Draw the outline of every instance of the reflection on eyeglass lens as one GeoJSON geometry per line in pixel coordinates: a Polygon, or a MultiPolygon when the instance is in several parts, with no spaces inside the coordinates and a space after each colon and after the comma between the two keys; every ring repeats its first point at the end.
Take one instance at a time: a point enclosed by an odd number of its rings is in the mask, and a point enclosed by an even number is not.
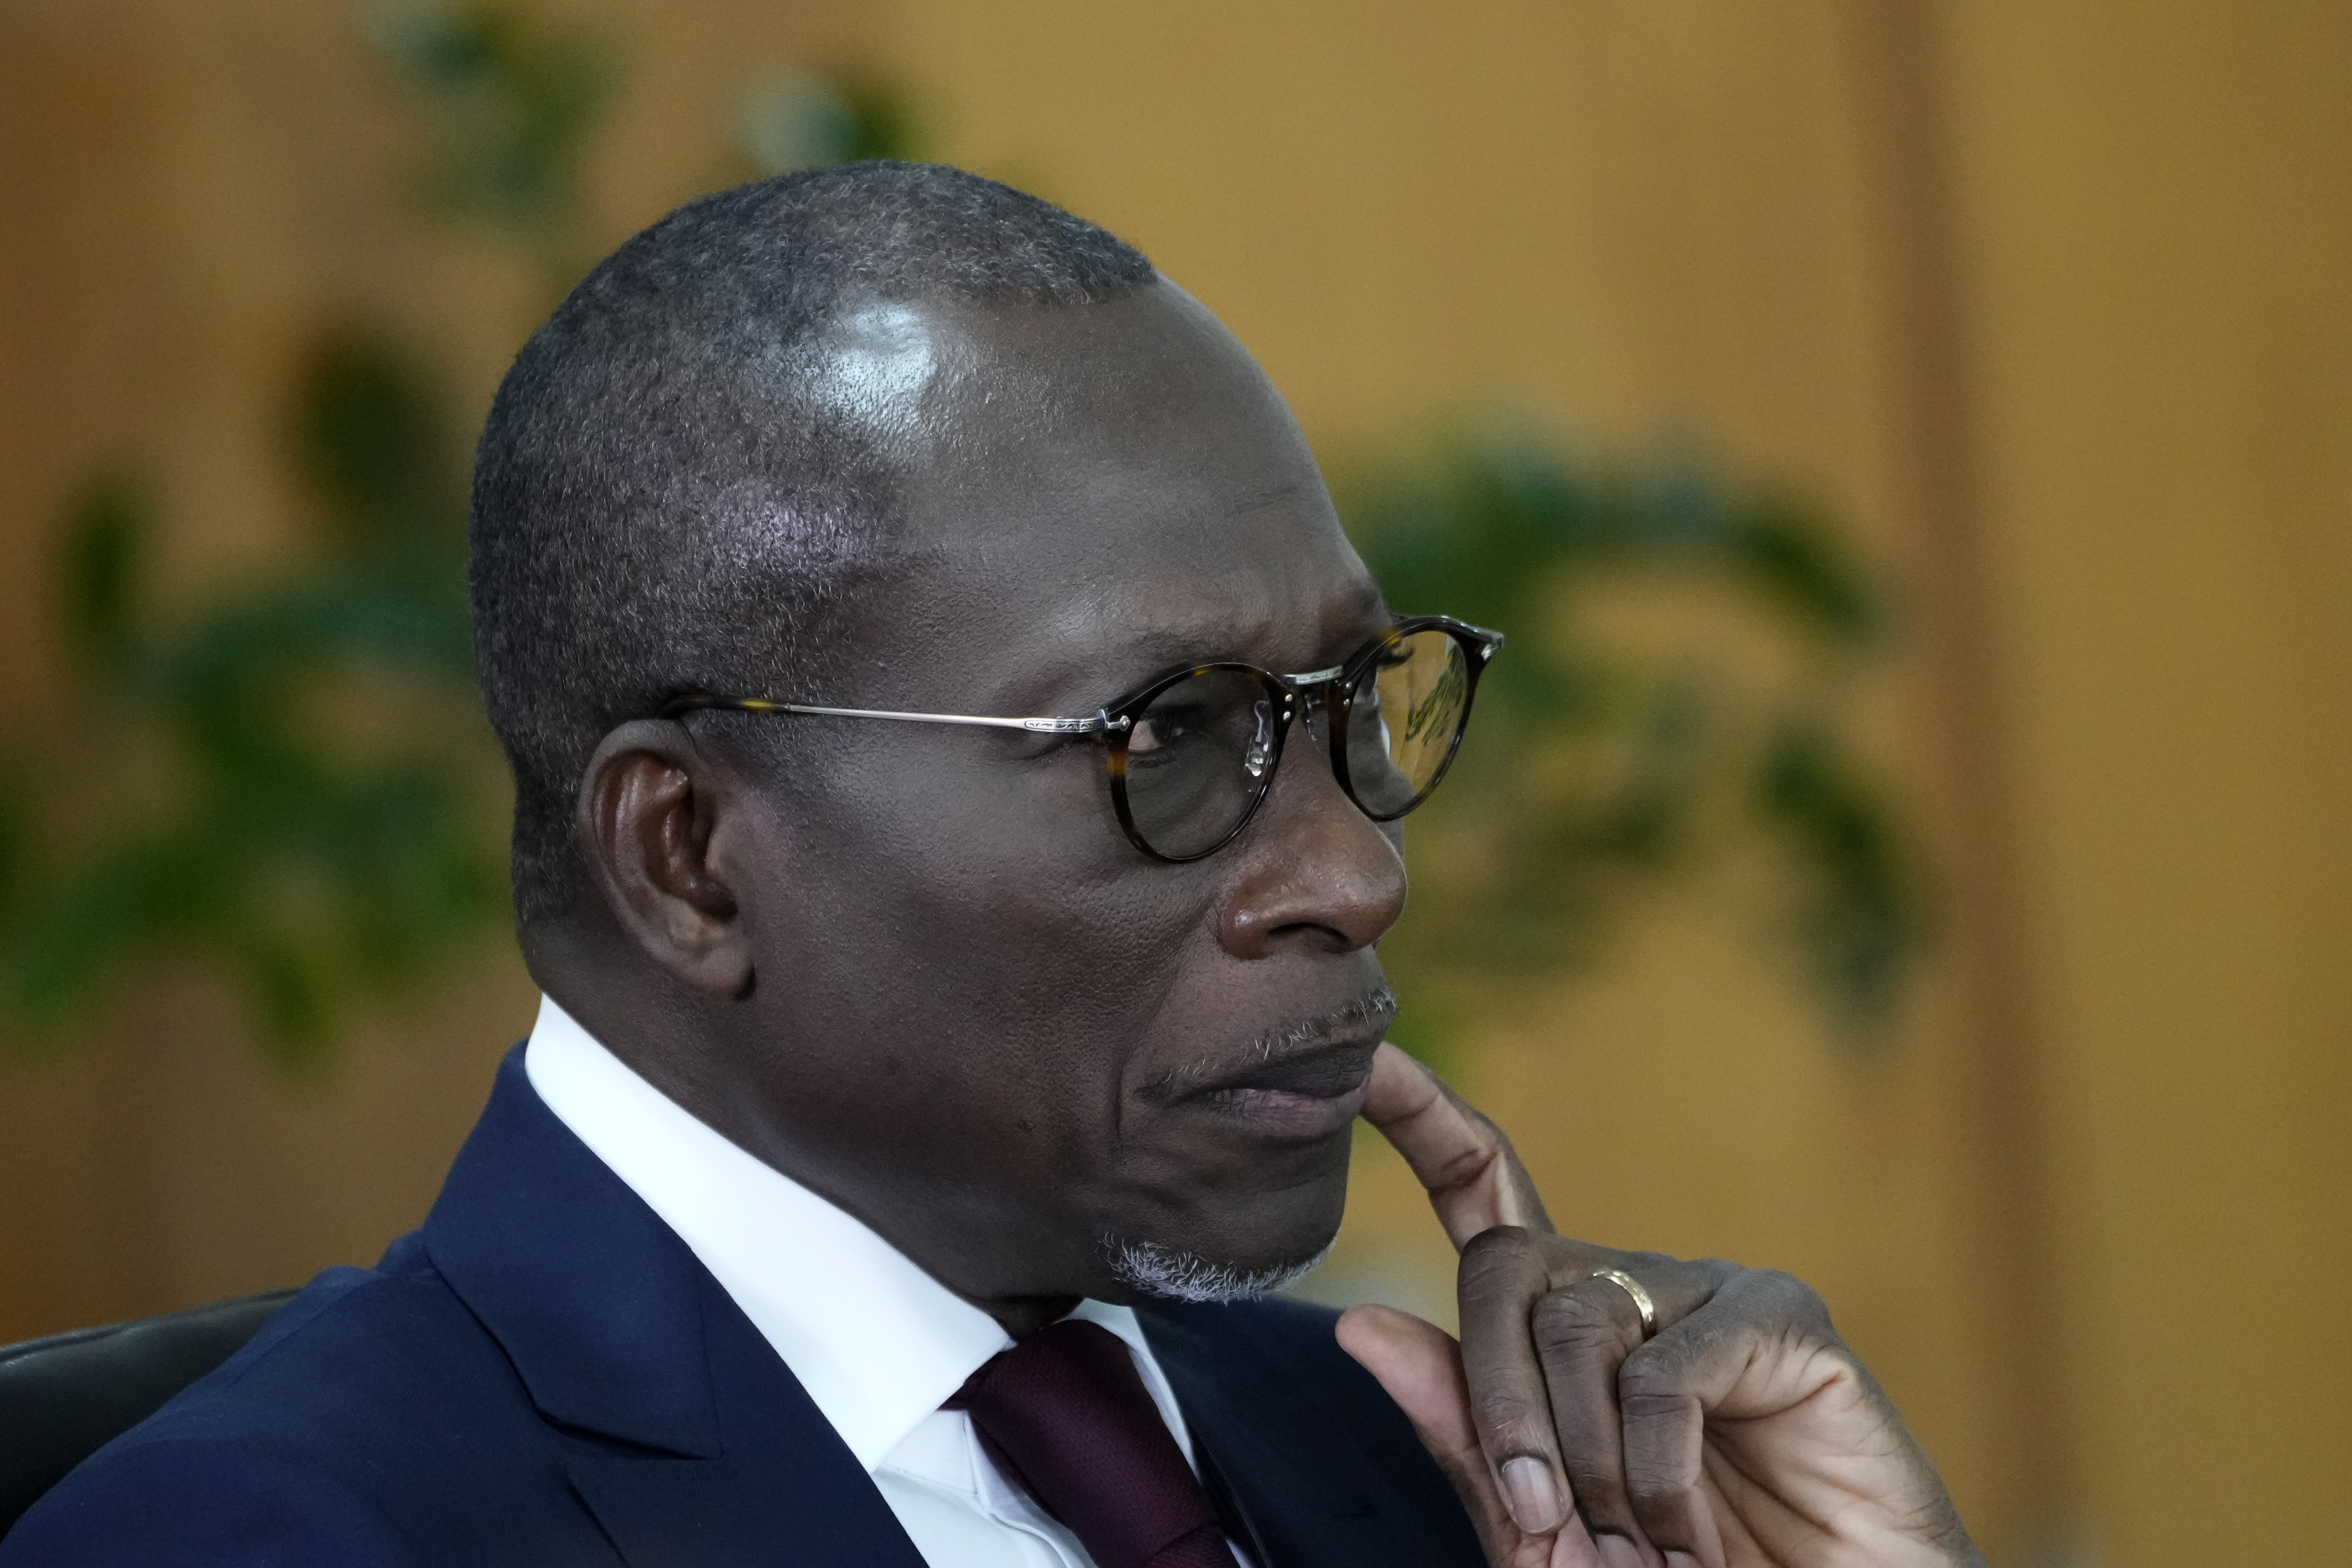
{"type": "MultiPolygon", "coordinates": [[[[1133,829],[1158,853],[1182,859],[1212,849],[1237,828],[1264,793],[1281,749],[1279,710],[1260,676],[1244,669],[1211,669],[1175,681],[1136,714],[1126,741],[1125,795],[1133,829]]],[[[1449,761],[1467,710],[1472,678],[1468,660],[1454,636],[1427,629],[1388,640],[1360,672],[1346,707],[1345,782],[1357,805],[1377,820],[1392,820],[1409,811],[1429,792],[1449,761]]]]}

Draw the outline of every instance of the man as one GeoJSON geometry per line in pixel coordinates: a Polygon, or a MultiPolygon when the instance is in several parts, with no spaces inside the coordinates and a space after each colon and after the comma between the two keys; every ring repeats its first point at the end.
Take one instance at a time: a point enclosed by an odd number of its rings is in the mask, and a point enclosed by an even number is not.
{"type": "Polygon", "coordinates": [[[1257,367],[1207,311],[1116,238],[1034,199],[952,170],[872,163],[766,183],[698,202],[628,243],[584,282],[521,353],[491,413],[477,471],[474,582],[482,685],[518,783],[514,863],[521,944],[548,1000],[425,1224],[373,1268],[325,1274],[223,1368],[68,1479],[0,1549],[0,1563],[871,1563],[1187,1568],[1317,1564],[1945,1563],[1977,1561],[1934,1473],[1810,1292],[1785,1278],[1559,1238],[1504,1138],[1380,1036],[1392,1010],[1374,950],[1405,900],[1398,821],[1442,776],[1497,637],[1439,618],[1398,619],[1345,541],[1303,439],[1257,367]],[[1462,1342],[1393,1310],[1328,1315],[1259,1299],[1312,1266],[1336,1233],[1359,1112],[1404,1152],[1462,1252],[1462,1342]]]}

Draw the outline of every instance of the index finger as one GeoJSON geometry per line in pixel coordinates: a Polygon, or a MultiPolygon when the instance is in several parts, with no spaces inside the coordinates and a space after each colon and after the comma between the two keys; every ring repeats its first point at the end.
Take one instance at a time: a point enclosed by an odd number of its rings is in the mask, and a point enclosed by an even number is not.
{"type": "Polygon", "coordinates": [[[1553,1229],[1530,1178],[1501,1130],[1454,1094],[1437,1076],[1392,1044],[1384,1042],[1376,1049],[1361,1115],[1398,1150],[1424,1188],[1440,1220],[1457,1251],[1476,1236],[1503,1224],[1547,1233],[1553,1229]]]}

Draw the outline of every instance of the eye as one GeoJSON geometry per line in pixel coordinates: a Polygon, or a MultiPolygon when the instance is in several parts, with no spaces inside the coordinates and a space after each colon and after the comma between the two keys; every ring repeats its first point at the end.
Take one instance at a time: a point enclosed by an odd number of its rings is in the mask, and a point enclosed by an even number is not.
{"type": "Polygon", "coordinates": [[[1199,703],[1160,701],[1136,719],[1127,744],[1130,753],[1151,752],[1171,747],[1204,733],[1207,720],[1199,703]]]}

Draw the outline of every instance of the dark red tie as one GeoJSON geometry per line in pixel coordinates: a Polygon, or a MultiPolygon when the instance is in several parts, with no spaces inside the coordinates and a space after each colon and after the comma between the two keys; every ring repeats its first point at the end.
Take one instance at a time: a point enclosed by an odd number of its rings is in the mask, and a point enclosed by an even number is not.
{"type": "Polygon", "coordinates": [[[984,1447],[1001,1471],[1076,1535],[1098,1568],[1237,1568],[1215,1510],[1145,1387],[1124,1341],[1096,1323],[1065,1319],[984,1363],[946,1406],[969,1412],[984,1447]]]}

